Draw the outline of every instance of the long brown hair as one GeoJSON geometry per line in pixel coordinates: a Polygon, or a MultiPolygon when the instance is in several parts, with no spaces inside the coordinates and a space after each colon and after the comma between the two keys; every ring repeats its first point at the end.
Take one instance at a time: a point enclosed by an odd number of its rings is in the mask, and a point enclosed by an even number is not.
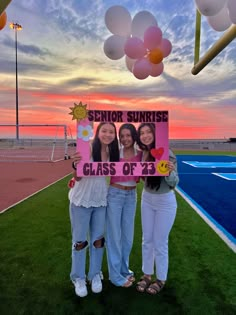
{"type": "MultiPolygon", "coordinates": [[[[146,151],[148,151],[148,154],[147,161],[155,161],[155,159],[151,154],[150,152],[152,148],[155,148],[155,124],[153,123],[141,123],[139,126],[137,131],[138,135],[138,140],[137,142],[141,150],[146,151]],[[147,146],[141,142],[140,138],[141,130],[141,129],[146,126],[149,127],[153,135],[154,141],[149,145],[151,146],[147,146]]],[[[161,176],[148,176],[146,177],[145,178],[145,182],[147,186],[148,187],[152,189],[158,190],[159,189],[161,184],[162,178],[161,176]]]]}

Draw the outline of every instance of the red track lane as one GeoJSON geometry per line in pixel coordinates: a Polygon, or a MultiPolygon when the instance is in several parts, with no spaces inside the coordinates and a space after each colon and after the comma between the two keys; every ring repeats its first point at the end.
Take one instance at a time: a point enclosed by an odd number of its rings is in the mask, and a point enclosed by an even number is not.
{"type": "Polygon", "coordinates": [[[71,160],[64,160],[56,163],[50,162],[0,162],[0,212],[2,212],[6,209],[31,195],[56,181],[62,178],[71,172],[72,172],[71,164],[71,160]]]}

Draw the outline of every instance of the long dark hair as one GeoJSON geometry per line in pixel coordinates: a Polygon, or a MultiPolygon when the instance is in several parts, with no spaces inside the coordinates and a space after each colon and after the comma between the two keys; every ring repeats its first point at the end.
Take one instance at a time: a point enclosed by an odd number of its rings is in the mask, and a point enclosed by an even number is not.
{"type": "Polygon", "coordinates": [[[113,126],[115,131],[115,139],[108,145],[109,155],[109,161],[111,162],[115,162],[119,161],[119,147],[118,143],[117,132],[115,124],[111,122],[101,122],[98,126],[96,132],[92,145],[92,153],[93,161],[96,162],[100,162],[102,161],[101,154],[101,143],[99,138],[98,137],[99,132],[102,126],[106,124],[109,124],[113,126]]]}
{"type": "Polygon", "coordinates": [[[123,124],[122,124],[119,130],[119,140],[121,137],[121,131],[125,129],[129,130],[133,141],[133,145],[136,141],[137,142],[138,137],[137,132],[137,131],[134,125],[130,123],[125,123],[123,124]]]}
{"type": "MultiPolygon", "coordinates": [[[[155,148],[155,124],[153,123],[141,123],[139,126],[137,131],[138,135],[138,139],[137,143],[141,150],[144,151],[148,151],[148,156],[147,161],[155,161],[155,158],[151,155],[150,150],[154,148],[155,148]],[[146,126],[149,127],[153,135],[154,141],[148,146],[147,146],[141,142],[140,138],[141,130],[141,129],[146,126]]],[[[147,176],[145,179],[146,184],[149,188],[157,190],[160,188],[161,180],[162,182],[162,177],[160,176],[147,176]]]]}
{"type": "Polygon", "coordinates": [[[137,133],[138,137],[137,142],[138,145],[142,151],[149,151],[149,154],[148,161],[154,161],[155,159],[151,156],[150,151],[153,148],[155,148],[155,124],[153,123],[141,123],[138,128],[137,133]],[[152,143],[148,146],[147,146],[141,142],[140,137],[141,133],[141,129],[146,126],[149,127],[152,133],[154,139],[152,143]]]}

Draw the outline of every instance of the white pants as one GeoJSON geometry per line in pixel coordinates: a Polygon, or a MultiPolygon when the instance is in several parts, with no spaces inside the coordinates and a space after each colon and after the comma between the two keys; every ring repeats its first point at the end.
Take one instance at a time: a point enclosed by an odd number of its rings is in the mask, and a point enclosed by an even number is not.
{"type": "Polygon", "coordinates": [[[142,270],[144,274],[150,275],[154,274],[154,263],[156,268],[156,275],[157,279],[164,281],[167,279],[168,267],[168,238],[175,219],[177,206],[175,194],[173,191],[163,194],[153,194],[143,190],[142,196],[141,207],[142,231],[143,235],[142,248],[142,270]]]}

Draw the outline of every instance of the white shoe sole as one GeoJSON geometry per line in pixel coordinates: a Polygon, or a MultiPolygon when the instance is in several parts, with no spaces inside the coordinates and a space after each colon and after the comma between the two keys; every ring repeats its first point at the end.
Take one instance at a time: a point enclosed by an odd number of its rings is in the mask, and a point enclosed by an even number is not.
{"type": "Polygon", "coordinates": [[[98,289],[95,289],[91,288],[92,292],[94,293],[98,293],[102,292],[102,287],[98,289]]]}
{"type": "Polygon", "coordinates": [[[75,291],[75,294],[79,297],[84,297],[88,295],[88,292],[84,292],[83,294],[79,294],[79,293],[75,291]]]}

